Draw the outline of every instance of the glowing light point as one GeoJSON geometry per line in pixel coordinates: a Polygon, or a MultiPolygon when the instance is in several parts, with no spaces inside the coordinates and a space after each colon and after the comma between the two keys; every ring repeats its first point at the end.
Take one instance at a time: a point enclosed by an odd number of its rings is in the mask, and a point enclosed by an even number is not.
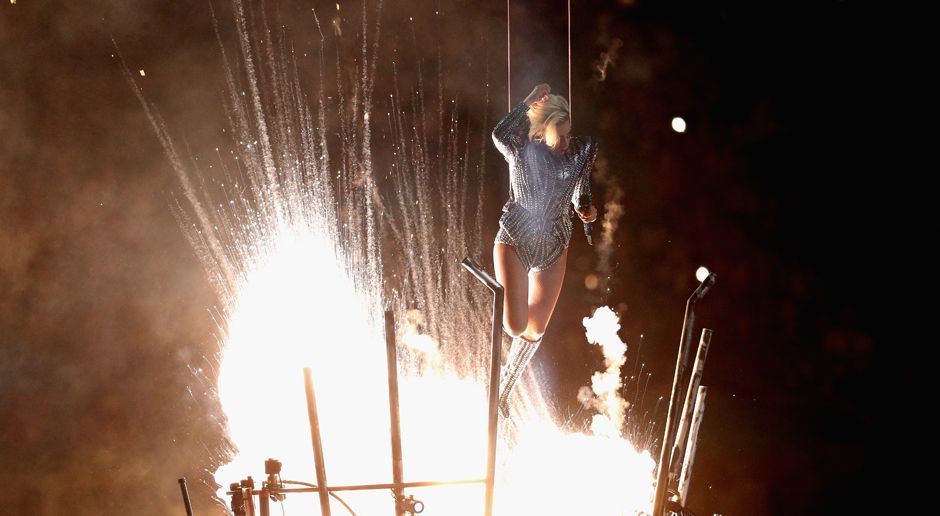
{"type": "Polygon", "coordinates": [[[703,282],[708,276],[710,272],[706,267],[702,266],[697,269],[696,273],[696,278],[699,282],[703,282]]]}
{"type": "Polygon", "coordinates": [[[592,274],[588,274],[584,279],[585,287],[590,290],[594,290],[598,288],[599,284],[599,279],[596,275],[592,274]]]}
{"type": "Polygon", "coordinates": [[[684,133],[686,129],[686,123],[684,119],[680,117],[674,117],[672,120],[672,127],[675,132],[680,133],[684,133]]]}
{"type": "Polygon", "coordinates": [[[139,71],[140,76],[144,77],[146,74],[145,75],[145,70],[141,69],[139,71]]]}

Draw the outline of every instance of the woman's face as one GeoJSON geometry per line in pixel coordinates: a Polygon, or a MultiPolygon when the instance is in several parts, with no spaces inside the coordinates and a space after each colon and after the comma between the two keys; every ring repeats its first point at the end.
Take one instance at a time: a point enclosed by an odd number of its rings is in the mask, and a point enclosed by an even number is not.
{"type": "Polygon", "coordinates": [[[572,125],[570,120],[566,120],[565,122],[555,125],[556,141],[551,146],[554,152],[558,154],[564,153],[568,148],[570,140],[570,134],[572,125]]]}

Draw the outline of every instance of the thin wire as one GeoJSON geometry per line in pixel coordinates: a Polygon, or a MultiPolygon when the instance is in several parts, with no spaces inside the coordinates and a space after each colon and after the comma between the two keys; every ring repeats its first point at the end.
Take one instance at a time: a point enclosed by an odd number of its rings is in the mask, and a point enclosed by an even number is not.
{"type": "Polygon", "coordinates": [[[511,110],[512,106],[511,93],[511,41],[510,18],[510,0],[506,0],[507,24],[507,111],[511,110]]]}
{"type": "Polygon", "coordinates": [[[568,19],[567,17],[568,41],[568,93],[569,115],[569,120],[573,120],[573,108],[572,85],[571,60],[572,55],[571,48],[571,0],[567,0],[567,11],[568,19]]]}

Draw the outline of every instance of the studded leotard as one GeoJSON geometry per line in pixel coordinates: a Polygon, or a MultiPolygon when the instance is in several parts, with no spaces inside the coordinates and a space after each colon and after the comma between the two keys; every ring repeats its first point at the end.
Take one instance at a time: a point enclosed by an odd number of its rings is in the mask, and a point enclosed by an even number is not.
{"type": "Polygon", "coordinates": [[[512,245],[526,269],[536,271],[545,270],[557,260],[570,242],[573,227],[569,209],[572,204],[577,206],[582,196],[586,196],[590,204],[590,175],[596,155],[596,145],[592,137],[571,137],[568,149],[558,156],[546,144],[531,142],[528,138],[529,123],[526,103],[520,103],[499,122],[492,133],[494,143],[509,164],[511,195],[499,222],[500,228],[494,242],[512,245]]]}

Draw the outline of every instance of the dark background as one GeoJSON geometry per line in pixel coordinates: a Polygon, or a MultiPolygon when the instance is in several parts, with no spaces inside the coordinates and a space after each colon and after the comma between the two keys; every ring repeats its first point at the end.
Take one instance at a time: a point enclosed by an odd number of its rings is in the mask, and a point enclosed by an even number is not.
{"type": "MultiPolygon", "coordinates": [[[[719,274],[719,282],[699,310],[699,323],[716,331],[704,380],[710,390],[689,506],[699,514],[807,514],[908,506],[911,492],[903,486],[906,438],[913,383],[910,325],[889,324],[889,316],[915,317],[914,305],[898,286],[919,275],[918,249],[936,235],[935,223],[917,230],[918,182],[896,145],[910,130],[893,120],[904,103],[907,47],[886,32],[905,29],[900,16],[851,2],[779,3],[757,6],[610,1],[577,1],[573,15],[574,133],[598,135],[605,163],[594,192],[597,200],[624,192],[608,297],[586,290],[583,277],[596,268],[596,257],[576,233],[564,292],[537,364],[557,381],[558,403],[576,425],[582,418],[573,394],[600,365],[600,355],[584,345],[580,320],[595,304],[608,303],[621,313],[631,361],[652,373],[640,418],[662,425],[663,409],[652,411],[657,395],[668,395],[685,298],[694,288],[693,270],[703,263],[719,274]],[[684,116],[690,127],[681,135],[669,128],[673,116],[684,116]],[[614,53],[603,79],[597,69],[604,53],[614,53]]],[[[0,512],[7,514],[181,514],[175,478],[190,477],[197,513],[212,513],[210,474],[225,451],[217,402],[192,369],[203,367],[216,348],[211,311],[217,300],[171,209],[179,186],[142,110],[124,78],[111,37],[151,99],[198,157],[224,142],[223,82],[208,3],[156,1],[18,2],[0,5],[0,481],[0,512]]],[[[414,17],[416,56],[432,64],[440,48],[448,90],[458,93],[474,121],[492,124],[505,110],[505,12],[502,3],[410,1],[385,3],[383,44],[412,39],[401,20],[414,17]],[[471,72],[488,64],[489,87],[471,72]]],[[[539,81],[566,95],[564,3],[533,0],[513,2],[513,98],[518,101],[539,81]]],[[[493,182],[490,203],[496,211],[505,187],[500,157],[490,149],[493,182]]],[[[232,32],[230,5],[215,2],[224,35],[232,32]]],[[[344,2],[342,26],[357,28],[360,9],[344,2]]],[[[313,2],[325,21],[335,15],[335,2],[313,2]]],[[[311,19],[293,19],[308,29],[311,19]]]]}

